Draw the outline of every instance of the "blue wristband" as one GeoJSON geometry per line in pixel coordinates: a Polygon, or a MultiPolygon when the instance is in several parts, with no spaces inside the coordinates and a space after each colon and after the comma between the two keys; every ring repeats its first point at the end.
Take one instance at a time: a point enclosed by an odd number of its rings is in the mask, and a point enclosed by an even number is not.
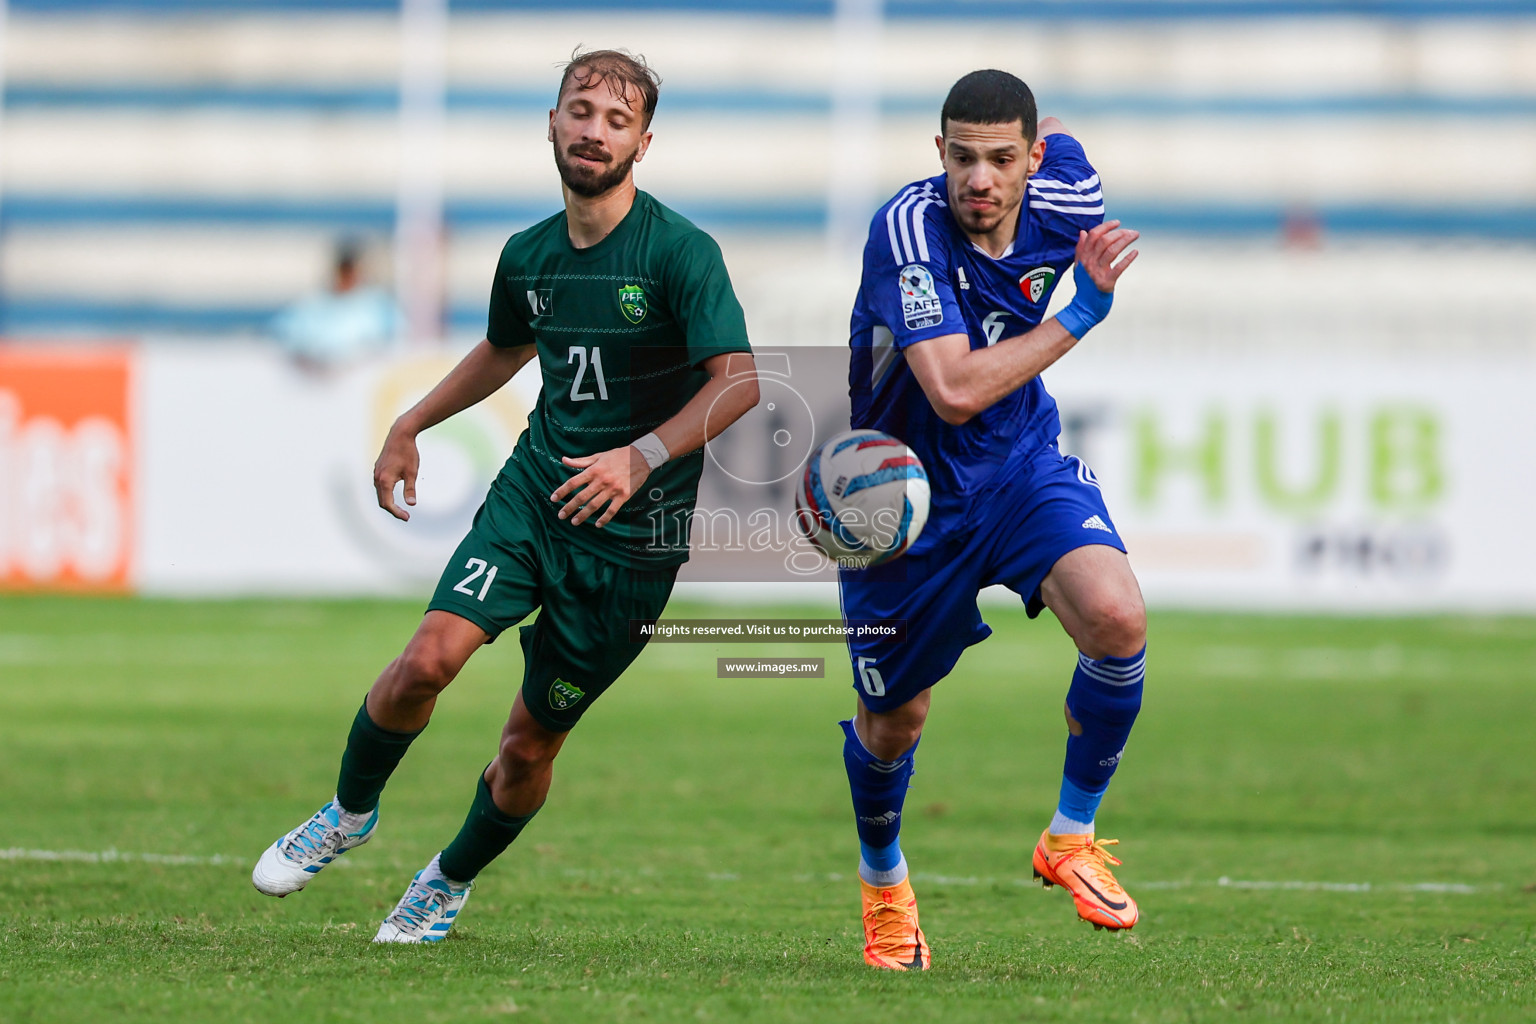
{"type": "Polygon", "coordinates": [[[1113,293],[1101,291],[1080,262],[1074,265],[1074,281],[1077,289],[1073,300],[1056,315],[1057,320],[1069,333],[1080,340],[1093,327],[1108,315],[1113,301],[1113,293]]]}

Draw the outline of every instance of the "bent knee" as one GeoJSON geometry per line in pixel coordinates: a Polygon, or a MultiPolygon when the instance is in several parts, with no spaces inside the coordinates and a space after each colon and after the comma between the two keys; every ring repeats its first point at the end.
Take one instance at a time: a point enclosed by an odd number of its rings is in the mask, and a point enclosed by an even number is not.
{"type": "Polygon", "coordinates": [[[529,732],[517,731],[503,736],[498,752],[498,760],[505,771],[512,777],[518,777],[548,765],[555,758],[560,746],[559,740],[542,737],[529,732]]]}
{"type": "Polygon", "coordinates": [[[1145,607],[1139,598],[1127,598],[1100,602],[1086,617],[1086,630],[1079,646],[1090,658],[1117,657],[1123,658],[1135,656],[1145,647],[1147,626],[1145,607]]]}
{"type": "Polygon", "coordinates": [[[895,761],[910,751],[920,738],[926,715],[926,707],[920,711],[904,709],[884,714],[868,714],[859,724],[860,739],[869,753],[882,760],[895,761]]]}
{"type": "Polygon", "coordinates": [[[429,641],[414,640],[395,662],[395,690],[398,695],[435,696],[452,682],[461,666],[440,646],[429,641]]]}
{"type": "Polygon", "coordinates": [[[921,733],[921,726],[893,727],[875,730],[868,740],[867,748],[871,754],[884,761],[895,761],[903,757],[919,740],[921,733]]]}

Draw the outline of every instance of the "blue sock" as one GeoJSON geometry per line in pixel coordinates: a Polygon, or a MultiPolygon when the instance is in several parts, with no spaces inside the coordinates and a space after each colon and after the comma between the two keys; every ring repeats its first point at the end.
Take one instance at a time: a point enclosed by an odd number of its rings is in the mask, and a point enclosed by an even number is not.
{"type": "Polygon", "coordinates": [[[875,757],[865,747],[855,731],[852,720],[839,722],[845,732],[844,758],[850,786],[861,850],[860,876],[871,885],[894,885],[905,879],[907,873],[898,838],[902,808],[913,770],[916,744],[895,761],[884,761],[875,757]]]}
{"type": "Polygon", "coordinates": [[[1069,730],[1058,808],[1049,830],[1055,834],[1093,833],[1096,810],[1123,755],[1125,745],[1140,708],[1145,674],[1145,648],[1132,658],[1108,657],[1094,661],[1081,654],[1066,700],[1069,730]]]}

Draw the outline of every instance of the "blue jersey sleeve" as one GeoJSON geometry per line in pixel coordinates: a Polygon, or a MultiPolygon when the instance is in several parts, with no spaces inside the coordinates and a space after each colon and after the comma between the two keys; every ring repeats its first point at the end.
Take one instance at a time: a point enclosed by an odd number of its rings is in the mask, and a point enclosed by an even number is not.
{"type": "Polygon", "coordinates": [[[1029,180],[1027,188],[1029,207],[1043,229],[1076,244],[1079,231],[1092,229],[1104,220],[1105,205],[1099,175],[1089,163],[1080,143],[1070,135],[1059,133],[1045,137],[1046,151],[1040,168],[1029,180]]]}
{"type": "Polygon", "coordinates": [[[906,189],[875,216],[865,250],[862,289],[873,318],[890,328],[896,348],[941,336],[968,332],[951,280],[950,232],[945,220],[945,204],[929,182],[906,189]]]}

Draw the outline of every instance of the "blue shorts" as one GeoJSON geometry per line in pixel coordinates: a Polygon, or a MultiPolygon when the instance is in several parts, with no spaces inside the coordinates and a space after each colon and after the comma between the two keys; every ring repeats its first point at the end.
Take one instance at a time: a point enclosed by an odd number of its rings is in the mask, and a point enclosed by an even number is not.
{"type": "Polygon", "coordinates": [[[1063,554],[1084,546],[1103,545],[1126,551],[1090,469],[1074,456],[1063,456],[1054,444],[1037,451],[991,494],[978,498],[976,528],[940,540],[919,555],[908,554],[875,568],[839,572],[843,618],[905,620],[905,637],[899,642],[872,638],[848,641],[855,690],[866,707],[876,712],[892,711],[942,679],[952,670],[964,649],[991,635],[976,603],[981,588],[1000,583],[1021,596],[1031,618],[1044,608],[1040,595],[1041,583],[1063,554]]]}

